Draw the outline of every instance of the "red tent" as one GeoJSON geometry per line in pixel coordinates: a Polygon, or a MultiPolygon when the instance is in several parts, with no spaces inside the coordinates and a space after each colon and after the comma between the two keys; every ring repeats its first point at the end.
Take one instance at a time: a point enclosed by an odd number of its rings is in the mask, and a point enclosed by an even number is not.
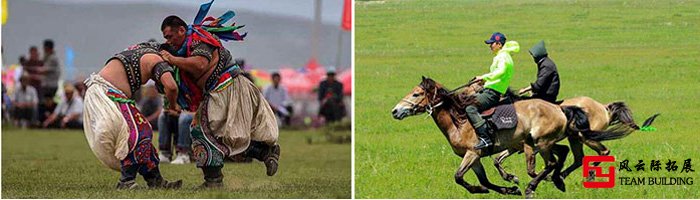
{"type": "Polygon", "coordinates": [[[343,85],[343,94],[346,95],[351,95],[352,93],[352,71],[351,69],[347,69],[339,74],[337,77],[338,81],[342,83],[343,85]]]}
{"type": "Polygon", "coordinates": [[[310,80],[305,73],[301,73],[294,69],[288,68],[284,68],[279,70],[280,75],[282,79],[281,84],[288,89],[289,94],[310,94],[316,86],[316,82],[310,80]]]}
{"type": "MultiPolygon", "coordinates": [[[[290,94],[311,94],[315,88],[317,88],[320,82],[326,78],[326,70],[324,67],[320,67],[312,61],[306,68],[296,69],[286,67],[278,70],[282,80],[281,84],[286,88],[290,94]]],[[[351,95],[352,91],[352,69],[346,69],[336,75],[337,80],[343,84],[343,95],[351,95]]],[[[249,70],[256,79],[257,84],[263,88],[270,84],[271,84],[271,73],[260,69],[253,70],[249,70]]]]}

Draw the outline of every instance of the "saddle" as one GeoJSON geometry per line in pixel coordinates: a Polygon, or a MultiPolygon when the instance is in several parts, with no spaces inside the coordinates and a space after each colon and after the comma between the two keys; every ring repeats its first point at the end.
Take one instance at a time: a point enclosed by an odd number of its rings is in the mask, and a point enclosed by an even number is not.
{"type": "Polygon", "coordinates": [[[486,110],[482,111],[480,115],[492,125],[491,127],[496,131],[500,130],[511,129],[516,127],[518,122],[517,117],[516,111],[512,101],[507,98],[503,98],[496,106],[486,110]]]}
{"type": "MultiPolygon", "coordinates": [[[[512,129],[517,126],[517,115],[513,103],[518,100],[507,95],[502,97],[498,103],[493,107],[489,109],[482,111],[480,116],[493,126],[489,127],[491,127],[494,131],[512,129]]],[[[460,114],[455,114],[455,116],[460,116],[457,118],[467,119],[464,110],[467,105],[474,103],[477,100],[472,96],[461,93],[453,96],[453,101],[456,102],[457,110],[460,114]]]]}

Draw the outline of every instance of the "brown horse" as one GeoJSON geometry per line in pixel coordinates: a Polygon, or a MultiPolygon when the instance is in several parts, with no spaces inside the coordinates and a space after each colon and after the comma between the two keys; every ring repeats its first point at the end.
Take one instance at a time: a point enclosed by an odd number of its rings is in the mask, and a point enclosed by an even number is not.
{"type": "MultiPolygon", "coordinates": [[[[574,106],[582,108],[588,118],[591,130],[595,131],[616,130],[617,134],[607,135],[601,135],[588,137],[584,137],[582,133],[577,133],[569,134],[568,140],[574,157],[574,162],[565,170],[560,174],[565,178],[582,165],[583,153],[583,144],[596,151],[600,155],[610,155],[610,150],[601,143],[601,141],[619,139],[629,135],[640,128],[633,120],[632,113],[628,106],[623,102],[615,102],[605,105],[602,104],[589,97],[582,96],[563,100],[560,106],[574,106]]],[[[519,182],[518,177],[506,172],[502,165],[503,160],[517,151],[506,151],[500,153],[494,160],[494,164],[498,170],[503,179],[507,181],[519,182]]],[[[535,177],[535,159],[533,150],[525,148],[528,169],[527,169],[529,177],[535,177]]],[[[647,126],[651,124],[659,114],[656,114],[646,119],[643,126],[647,126]]],[[[589,179],[594,179],[594,173],[589,172],[589,179]]],[[[593,163],[597,166],[600,163],[593,163]]]]}
{"type": "MultiPolygon", "coordinates": [[[[583,153],[582,143],[594,150],[600,155],[610,155],[610,150],[600,142],[602,141],[620,139],[629,135],[640,128],[634,121],[631,110],[624,102],[614,102],[604,105],[588,97],[583,96],[564,100],[560,105],[563,106],[576,106],[582,108],[590,122],[590,130],[599,131],[615,129],[620,130],[619,134],[603,136],[595,136],[587,138],[580,133],[571,135],[568,139],[574,158],[574,163],[565,170],[562,175],[565,179],[569,174],[582,165],[583,153]]],[[[650,126],[659,114],[657,113],[646,119],[643,126],[650,126]]],[[[595,176],[589,176],[590,179],[595,176]]],[[[598,165],[598,162],[593,165],[598,165]]]]}
{"type": "MultiPolygon", "coordinates": [[[[593,132],[586,132],[570,133],[567,138],[574,156],[574,162],[561,174],[563,179],[582,165],[583,151],[582,143],[594,150],[600,155],[609,155],[610,151],[600,141],[619,139],[629,135],[640,127],[634,122],[630,108],[623,102],[615,102],[604,105],[589,97],[581,96],[559,102],[561,107],[570,106],[580,107],[584,112],[589,121],[589,129],[593,132]],[[606,129],[610,132],[615,132],[615,134],[606,134],[596,135],[596,133],[603,133],[606,129]],[[584,133],[589,135],[589,137],[584,137],[584,133]]],[[[494,160],[494,165],[503,179],[518,184],[519,180],[518,177],[505,171],[502,165],[503,160],[514,153],[526,152],[527,168],[528,175],[534,178],[537,174],[535,171],[535,152],[526,145],[521,149],[513,149],[505,150],[498,154],[494,160]]],[[[478,84],[468,84],[468,88],[459,92],[464,95],[469,95],[474,93],[483,89],[483,81],[478,84]]],[[[643,127],[651,125],[655,119],[659,115],[658,113],[645,120],[643,127]]],[[[519,100],[523,98],[509,91],[505,95],[514,100],[519,100]]],[[[595,178],[594,174],[590,170],[588,180],[595,178]]],[[[595,166],[601,164],[596,161],[595,166]]]]}
{"type": "MultiPolygon", "coordinates": [[[[487,150],[474,148],[478,141],[474,128],[463,116],[464,108],[449,91],[431,79],[423,77],[423,81],[401,100],[392,110],[392,114],[395,119],[401,120],[406,117],[428,112],[450,144],[454,153],[463,159],[455,175],[455,181],[471,193],[487,193],[489,189],[505,194],[522,195],[517,186],[507,188],[490,183],[479,158],[498,152],[506,150],[516,151],[526,146],[532,149],[537,149],[546,163],[546,168],[532,180],[525,191],[527,197],[532,197],[537,186],[549,173],[554,172],[553,177],[559,177],[569,148],[555,143],[567,137],[566,131],[570,129],[581,129],[573,126],[570,120],[588,122],[584,115],[571,115],[579,119],[567,119],[566,113],[576,112],[583,113],[580,108],[572,107],[563,108],[539,99],[524,100],[513,103],[519,120],[515,129],[497,131],[493,137],[493,146],[487,150]],[[473,169],[481,185],[471,185],[464,181],[463,176],[469,169],[473,169]]],[[[565,191],[564,179],[552,178],[558,189],[565,191]]],[[[474,95],[469,95],[467,102],[475,102],[474,95]]],[[[475,90],[470,87],[466,89],[473,94],[475,90]]]]}

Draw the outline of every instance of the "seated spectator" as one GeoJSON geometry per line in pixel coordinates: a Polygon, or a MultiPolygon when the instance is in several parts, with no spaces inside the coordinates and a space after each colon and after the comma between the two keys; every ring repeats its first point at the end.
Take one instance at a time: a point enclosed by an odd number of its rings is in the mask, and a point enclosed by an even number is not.
{"type": "Polygon", "coordinates": [[[52,113],[43,123],[43,127],[60,128],[76,128],[83,129],[83,103],[81,98],[75,93],[75,89],[72,84],[65,84],[64,87],[65,100],[59,103],[52,113]]]}
{"type": "Polygon", "coordinates": [[[138,101],[138,105],[140,112],[144,115],[151,125],[153,130],[159,130],[158,121],[158,117],[161,112],[163,104],[156,88],[153,82],[150,82],[144,86],[142,91],[142,98],[138,101]]]}
{"type": "Polygon", "coordinates": [[[280,85],[281,81],[281,77],[279,73],[275,72],[272,75],[272,84],[263,90],[263,94],[265,98],[268,102],[277,116],[279,121],[283,122],[284,125],[290,125],[291,118],[293,110],[292,111],[291,100],[287,91],[285,87],[280,85]]]}
{"type": "Polygon", "coordinates": [[[46,120],[52,114],[56,107],[57,106],[55,101],[53,97],[47,98],[49,97],[43,97],[41,96],[41,92],[42,91],[38,90],[39,94],[39,98],[40,102],[38,106],[37,120],[38,122],[42,122],[46,120]]]}
{"type": "Polygon", "coordinates": [[[30,81],[29,76],[24,75],[20,79],[21,84],[17,86],[17,90],[15,88],[12,109],[12,116],[15,121],[15,125],[20,127],[25,128],[33,124],[35,119],[35,114],[37,110],[38,102],[38,95],[36,89],[29,84],[30,81]]]}
{"type": "Polygon", "coordinates": [[[342,95],[343,84],[339,82],[335,79],[335,75],[336,75],[334,67],[330,67],[327,72],[327,78],[319,84],[318,100],[319,100],[321,106],[319,110],[319,114],[328,122],[332,122],[339,121],[345,116],[345,106],[343,100],[343,93],[342,95]]]}
{"type": "Polygon", "coordinates": [[[193,119],[194,113],[184,111],[178,115],[180,116],[175,116],[162,111],[158,119],[159,127],[161,128],[159,132],[159,157],[161,162],[170,162],[173,155],[172,147],[176,140],[175,148],[176,146],[177,156],[170,164],[183,164],[190,163],[190,155],[192,154],[191,147],[190,125],[193,119]]]}

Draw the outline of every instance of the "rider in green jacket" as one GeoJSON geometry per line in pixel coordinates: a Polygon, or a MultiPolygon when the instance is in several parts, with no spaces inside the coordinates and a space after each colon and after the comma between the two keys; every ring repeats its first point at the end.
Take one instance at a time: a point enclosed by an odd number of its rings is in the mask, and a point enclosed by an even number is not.
{"type": "Polygon", "coordinates": [[[508,89],[514,70],[514,63],[511,54],[519,52],[519,44],[514,41],[506,42],[506,37],[501,33],[497,32],[492,34],[489,40],[484,42],[489,45],[492,52],[496,54],[490,67],[490,72],[486,74],[476,77],[475,81],[485,81],[484,88],[476,94],[476,99],[478,103],[467,106],[466,110],[468,119],[475,129],[480,141],[474,148],[479,149],[493,145],[490,137],[493,131],[486,122],[480,115],[481,111],[489,109],[498,103],[501,97],[508,89]]]}

